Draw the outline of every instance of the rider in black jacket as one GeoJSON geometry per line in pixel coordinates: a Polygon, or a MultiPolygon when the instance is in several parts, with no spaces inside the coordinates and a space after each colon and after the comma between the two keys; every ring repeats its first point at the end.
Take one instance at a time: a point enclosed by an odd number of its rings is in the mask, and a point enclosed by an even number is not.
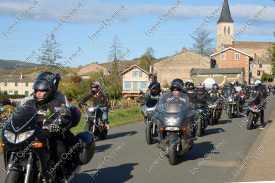
{"type": "Polygon", "coordinates": [[[205,85],[201,83],[197,85],[197,90],[194,94],[192,98],[192,101],[198,106],[200,106],[212,103],[212,100],[208,93],[205,89],[205,85]]]}
{"type": "MultiPolygon", "coordinates": [[[[79,105],[80,109],[84,103],[89,99],[91,98],[93,102],[93,106],[95,107],[99,106],[101,108],[99,108],[102,112],[102,119],[107,129],[109,129],[108,114],[108,95],[105,90],[101,89],[100,87],[100,83],[96,81],[95,81],[90,84],[91,89],[89,93],[80,101],[79,105]]],[[[88,123],[86,123],[85,129],[87,132],[89,128],[90,129],[92,124],[88,123]]]]}

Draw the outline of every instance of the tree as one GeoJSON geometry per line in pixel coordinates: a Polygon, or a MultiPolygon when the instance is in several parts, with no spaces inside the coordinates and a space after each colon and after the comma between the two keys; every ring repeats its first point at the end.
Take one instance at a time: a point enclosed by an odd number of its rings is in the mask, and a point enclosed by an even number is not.
{"type": "Polygon", "coordinates": [[[148,47],[145,54],[143,54],[139,60],[139,62],[140,66],[146,70],[149,70],[150,69],[150,65],[152,65],[155,60],[154,54],[154,50],[150,47],[148,47]]]}
{"type": "Polygon", "coordinates": [[[118,36],[116,35],[115,34],[115,38],[114,38],[112,46],[110,47],[111,49],[110,53],[108,57],[108,59],[111,63],[112,61],[112,66],[111,70],[117,70],[117,67],[118,63],[121,59],[121,57],[122,53],[120,44],[118,40],[118,36]]]}
{"type": "MultiPolygon", "coordinates": [[[[272,45],[268,50],[269,57],[271,58],[271,66],[272,70],[271,71],[272,75],[275,75],[275,42],[273,42],[272,45]]],[[[274,38],[275,36],[275,31],[274,33],[274,38]]]]}
{"type": "Polygon", "coordinates": [[[213,48],[214,48],[211,43],[215,40],[213,38],[209,38],[210,32],[204,29],[198,32],[196,36],[191,35],[195,42],[196,43],[192,44],[192,50],[203,55],[209,55],[213,53],[213,48]]]}
{"type": "Polygon", "coordinates": [[[46,70],[51,71],[54,67],[62,65],[56,61],[62,58],[61,53],[62,55],[62,51],[58,48],[61,46],[55,39],[55,38],[54,34],[51,34],[45,41],[43,44],[41,49],[38,50],[42,53],[40,54],[42,55],[38,56],[38,62],[39,62],[43,65],[44,65],[46,70]]]}

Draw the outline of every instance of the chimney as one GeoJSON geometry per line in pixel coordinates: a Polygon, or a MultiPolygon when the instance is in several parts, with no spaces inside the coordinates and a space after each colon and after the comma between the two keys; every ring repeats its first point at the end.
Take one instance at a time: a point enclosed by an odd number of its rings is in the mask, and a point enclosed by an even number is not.
{"type": "Polygon", "coordinates": [[[25,77],[21,74],[20,77],[21,80],[25,77]]]}
{"type": "Polygon", "coordinates": [[[151,74],[152,72],[152,65],[150,65],[149,73],[151,74]]]}
{"type": "Polygon", "coordinates": [[[185,48],[183,48],[182,51],[183,52],[187,51],[187,49],[185,48]]]}

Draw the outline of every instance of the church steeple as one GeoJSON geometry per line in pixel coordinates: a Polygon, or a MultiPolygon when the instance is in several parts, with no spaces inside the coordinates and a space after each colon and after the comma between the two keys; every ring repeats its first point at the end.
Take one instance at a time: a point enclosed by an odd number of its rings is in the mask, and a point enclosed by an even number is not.
{"type": "Polygon", "coordinates": [[[231,16],[229,7],[228,0],[224,0],[224,1],[220,17],[218,22],[217,23],[217,44],[216,51],[219,51],[223,49],[225,45],[231,45],[233,44],[234,26],[234,22],[231,16]]]}
{"type": "Polygon", "coordinates": [[[228,1],[229,0],[224,0],[223,6],[219,20],[217,23],[223,22],[234,23],[233,19],[232,19],[229,6],[228,1]]]}

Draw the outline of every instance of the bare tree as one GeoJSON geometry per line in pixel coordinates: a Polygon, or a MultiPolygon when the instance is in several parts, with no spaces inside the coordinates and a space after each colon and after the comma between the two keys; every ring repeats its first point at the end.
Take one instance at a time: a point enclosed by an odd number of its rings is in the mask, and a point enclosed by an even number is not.
{"type": "Polygon", "coordinates": [[[111,62],[113,62],[112,67],[113,70],[116,70],[117,69],[117,65],[121,58],[122,53],[120,44],[118,40],[118,36],[116,35],[115,34],[115,38],[114,38],[112,46],[110,47],[111,49],[110,53],[108,57],[108,60],[111,62]]]}
{"type": "Polygon", "coordinates": [[[43,65],[45,65],[47,70],[51,70],[54,66],[57,66],[62,65],[56,61],[62,58],[61,53],[62,55],[62,51],[58,48],[62,45],[55,40],[55,38],[54,34],[51,34],[45,41],[43,44],[41,49],[38,50],[42,53],[40,54],[42,55],[38,56],[38,62],[39,62],[43,65]]]}
{"type": "Polygon", "coordinates": [[[196,35],[196,36],[191,35],[195,42],[192,46],[192,50],[198,53],[205,55],[209,55],[213,53],[213,50],[214,46],[212,46],[212,42],[215,40],[213,38],[209,38],[210,32],[204,29],[202,30],[200,30],[196,35]]]}

